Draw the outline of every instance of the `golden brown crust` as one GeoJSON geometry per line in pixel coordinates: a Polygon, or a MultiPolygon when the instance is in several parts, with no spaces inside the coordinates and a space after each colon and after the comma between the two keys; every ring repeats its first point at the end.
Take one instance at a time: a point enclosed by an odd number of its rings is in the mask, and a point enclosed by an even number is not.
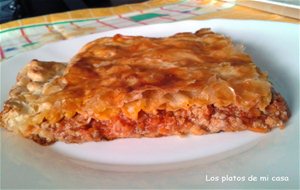
{"type": "Polygon", "coordinates": [[[68,84],[64,90],[49,96],[42,101],[48,101],[55,105],[48,112],[46,119],[54,123],[65,117],[71,117],[78,113],[87,117],[91,117],[99,120],[108,119],[122,112],[131,119],[137,119],[138,113],[142,110],[148,113],[155,114],[157,109],[172,111],[182,108],[187,109],[193,105],[202,106],[212,104],[217,107],[232,105],[236,106],[245,111],[257,106],[262,112],[271,100],[271,86],[267,79],[267,75],[258,70],[248,55],[235,47],[230,40],[222,35],[214,33],[208,29],[203,29],[194,33],[182,33],[166,38],[149,38],[138,36],[125,36],[117,35],[112,38],[102,38],[89,43],[73,58],[64,76],[68,84]]]}
{"type": "Polygon", "coordinates": [[[47,135],[45,130],[43,130],[34,123],[39,120],[43,121],[44,118],[38,118],[34,116],[46,109],[52,106],[45,102],[40,104],[39,99],[47,94],[47,93],[61,90],[64,88],[65,84],[63,80],[59,78],[63,73],[65,68],[65,64],[61,63],[53,62],[42,62],[37,60],[33,60],[23,68],[19,73],[17,77],[17,81],[15,86],[10,90],[9,95],[9,99],[4,103],[4,108],[0,114],[0,126],[26,137],[34,140],[40,143],[44,144],[49,141],[53,141],[50,135],[47,135]]]}
{"type": "Polygon", "coordinates": [[[1,126],[20,134],[41,144],[50,144],[58,140],[71,143],[130,137],[151,137],[171,135],[200,134],[214,133],[222,131],[230,131],[251,130],[265,133],[275,127],[283,127],[288,118],[288,109],[282,97],[276,93],[272,93],[272,88],[265,73],[261,72],[252,62],[251,58],[243,52],[242,48],[233,45],[230,39],[206,29],[202,29],[194,33],[180,33],[167,38],[149,38],[138,36],[125,36],[117,35],[112,38],[102,38],[89,43],[71,60],[66,69],[64,64],[53,62],[42,62],[34,60],[19,73],[16,86],[10,91],[10,97],[0,115],[1,126]]]}

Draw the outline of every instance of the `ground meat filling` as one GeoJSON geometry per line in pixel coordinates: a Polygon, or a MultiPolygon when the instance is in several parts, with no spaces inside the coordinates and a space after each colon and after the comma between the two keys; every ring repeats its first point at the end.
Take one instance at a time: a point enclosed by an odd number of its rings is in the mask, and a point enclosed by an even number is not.
{"type": "MultiPolygon", "coordinates": [[[[267,107],[265,112],[262,112],[257,108],[252,109],[245,113],[234,106],[219,108],[211,105],[200,107],[192,107],[187,110],[181,109],[174,111],[157,110],[157,114],[149,114],[142,111],[140,112],[136,121],[128,118],[121,113],[116,117],[111,120],[100,121],[90,118],[86,118],[79,114],[70,119],[63,119],[57,124],[51,125],[46,121],[41,124],[41,128],[54,134],[54,139],[70,143],[79,143],[89,141],[111,140],[116,138],[141,137],[154,137],[174,135],[179,135],[194,134],[199,135],[212,133],[216,133],[224,131],[236,131],[249,130],[257,132],[267,132],[276,127],[284,128],[284,123],[289,119],[289,113],[284,99],[278,94],[274,92],[271,104],[267,107]]],[[[48,144],[53,143],[37,136],[31,138],[41,144],[48,144]]]]}

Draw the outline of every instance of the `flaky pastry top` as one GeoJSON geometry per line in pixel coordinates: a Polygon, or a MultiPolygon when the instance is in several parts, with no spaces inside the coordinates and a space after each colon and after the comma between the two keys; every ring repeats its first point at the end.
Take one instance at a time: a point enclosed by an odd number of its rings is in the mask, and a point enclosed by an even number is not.
{"type": "Polygon", "coordinates": [[[131,119],[136,119],[140,111],[155,113],[159,110],[171,110],[186,109],[192,106],[213,105],[217,107],[222,107],[232,105],[236,106],[243,110],[248,110],[257,106],[262,112],[271,100],[271,85],[268,81],[267,75],[259,70],[248,55],[243,52],[242,46],[235,46],[229,38],[213,32],[209,29],[202,29],[194,33],[180,33],[164,38],[150,38],[139,36],[128,36],[116,35],[112,37],[101,38],[87,44],[73,57],[61,79],[64,83],[62,90],[47,94],[39,100],[41,104],[45,102],[51,106],[38,114],[38,118],[45,118],[53,124],[64,117],[71,118],[77,113],[98,120],[108,120],[116,116],[121,112],[131,119]]]}

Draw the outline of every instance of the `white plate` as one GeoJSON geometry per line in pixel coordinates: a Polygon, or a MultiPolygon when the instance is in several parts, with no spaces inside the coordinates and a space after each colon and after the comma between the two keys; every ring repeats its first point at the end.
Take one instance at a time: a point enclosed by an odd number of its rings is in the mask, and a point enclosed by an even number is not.
{"type": "MultiPolygon", "coordinates": [[[[245,44],[247,52],[251,54],[256,64],[263,70],[268,72],[275,88],[283,94],[287,100],[293,115],[284,131],[276,130],[266,135],[250,132],[224,133],[202,136],[192,136],[184,138],[175,137],[131,139],[124,139],[107,142],[78,144],[71,144],[57,143],[49,147],[43,147],[2,130],[2,152],[2,183],[3,187],[69,187],[98,187],[105,185],[109,187],[189,187],[189,184],[200,185],[204,187],[212,187],[221,182],[205,182],[205,175],[221,176],[224,172],[234,175],[244,175],[248,174],[257,175],[274,175],[266,170],[266,166],[271,166],[270,163],[277,164],[276,169],[268,169],[277,175],[288,175],[292,179],[285,185],[295,185],[297,173],[295,166],[299,160],[297,156],[299,148],[298,144],[299,108],[299,70],[295,69],[299,63],[299,30],[298,25],[272,22],[220,20],[209,20],[207,21],[188,21],[122,29],[82,37],[66,41],[50,44],[39,49],[21,54],[10,59],[1,64],[1,105],[7,97],[7,93],[14,83],[17,72],[28,62],[33,58],[43,60],[62,61],[66,62],[86,43],[97,38],[105,36],[111,36],[117,33],[132,35],[140,35],[152,37],[158,37],[167,36],[178,32],[189,31],[193,32],[200,28],[209,27],[215,31],[230,36],[235,42],[245,44]],[[173,180],[167,180],[166,176],[158,177],[147,173],[124,175],[112,172],[105,172],[80,166],[78,163],[91,167],[109,170],[129,171],[156,170],[185,167],[197,164],[194,168],[177,170],[171,173],[177,175],[173,180]],[[213,164],[207,164],[241,152],[256,144],[259,140],[263,140],[260,144],[247,152],[213,164]],[[183,180],[178,171],[188,173],[190,179],[183,180]],[[161,180],[165,178],[165,182],[151,182],[151,179],[161,180]],[[36,178],[40,180],[37,185],[32,180],[36,178]],[[290,172],[285,172],[285,168],[291,168],[290,172]],[[211,168],[203,173],[203,168],[211,168]],[[141,182],[131,178],[143,179],[141,182]],[[74,180],[81,176],[82,180],[74,180]],[[185,180],[191,182],[185,184],[185,180]]],[[[242,185],[238,182],[232,182],[231,185],[242,185]]],[[[265,182],[264,185],[271,185],[275,182],[265,182]]],[[[251,184],[243,181],[243,185],[251,184]]]]}

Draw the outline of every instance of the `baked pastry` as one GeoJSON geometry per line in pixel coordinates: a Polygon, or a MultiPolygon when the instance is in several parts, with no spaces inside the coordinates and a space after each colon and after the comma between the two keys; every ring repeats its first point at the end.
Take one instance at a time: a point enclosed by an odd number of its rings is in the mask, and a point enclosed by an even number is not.
{"type": "Polygon", "coordinates": [[[260,71],[245,52],[241,46],[234,45],[228,37],[213,32],[209,29],[202,29],[194,33],[180,33],[164,38],[150,38],[139,36],[123,36],[118,34],[113,37],[100,38],[87,44],[71,60],[67,66],[61,63],[34,60],[30,63],[18,74],[16,86],[11,90],[9,98],[6,102],[0,116],[1,126],[9,130],[22,135],[44,145],[50,144],[56,141],[62,141],[68,143],[77,143],[133,137],[152,137],[193,134],[200,135],[220,132],[250,130],[257,132],[267,132],[276,127],[284,128],[284,124],[288,119],[289,115],[287,105],[282,96],[274,91],[266,73],[260,71]]]}

